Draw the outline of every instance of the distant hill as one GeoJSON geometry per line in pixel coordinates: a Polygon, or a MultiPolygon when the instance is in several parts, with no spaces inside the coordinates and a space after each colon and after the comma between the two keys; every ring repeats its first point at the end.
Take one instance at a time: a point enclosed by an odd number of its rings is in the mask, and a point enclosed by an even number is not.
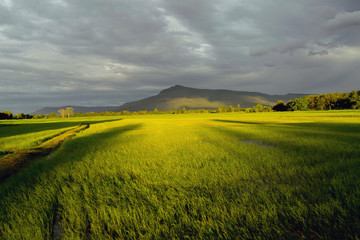
{"type": "Polygon", "coordinates": [[[65,109],[68,107],[73,107],[74,109],[74,113],[79,113],[80,111],[84,113],[89,112],[100,112],[111,111],[115,111],[112,109],[116,108],[114,106],[96,107],[91,107],[73,106],[64,106],[60,107],[46,107],[38,110],[31,114],[37,114],[37,115],[41,114],[48,115],[52,112],[59,114],[58,111],[60,109],[65,109]]]}
{"type": "Polygon", "coordinates": [[[152,111],[156,108],[160,111],[165,111],[185,108],[188,109],[216,109],[221,106],[227,106],[231,105],[235,107],[239,104],[243,108],[252,107],[259,103],[266,106],[272,106],[279,100],[286,102],[290,100],[304,96],[309,94],[268,95],[263,93],[242,91],[201,89],[191,88],[178,85],[163,90],[157,95],[145,98],[137,101],[129,102],[117,107],[112,106],[102,107],[88,107],[74,106],[52,107],[41,108],[32,114],[43,114],[47,115],[54,111],[57,115],[59,109],[65,109],[68,107],[74,107],[74,113],[83,112],[102,112],[109,111],[118,112],[126,110],[127,111],[141,111],[145,110],[152,111]]]}
{"type": "Polygon", "coordinates": [[[116,107],[112,110],[117,112],[126,110],[129,111],[139,111],[146,110],[151,111],[156,108],[160,111],[172,110],[185,108],[188,109],[216,109],[221,106],[226,106],[231,105],[235,107],[239,104],[241,108],[252,107],[258,103],[268,106],[272,106],[279,100],[286,102],[293,99],[308,95],[306,94],[269,95],[263,93],[242,91],[222,90],[217,90],[201,89],[191,88],[177,85],[161,91],[158,95],[145,98],[141,100],[126,103],[118,107],[116,107]]]}

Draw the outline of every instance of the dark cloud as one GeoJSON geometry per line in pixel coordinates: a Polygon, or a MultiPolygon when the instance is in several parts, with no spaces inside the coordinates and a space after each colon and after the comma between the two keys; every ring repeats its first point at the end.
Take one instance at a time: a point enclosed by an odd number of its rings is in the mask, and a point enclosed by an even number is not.
{"type": "Polygon", "coordinates": [[[270,49],[258,48],[254,50],[252,50],[250,51],[250,55],[254,57],[258,57],[263,56],[267,54],[272,50],[270,49]]]}
{"type": "Polygon", "coordinates": [[[274,1],[258,0],[200,0],[196,1],[184,0],[39,0],[35,1],[21,0],[0,1],[0,110],[8,110],[30,112],[44,106],[54,106],[70,104],[87,106],[114,105],[155,94],[162,89],[177,84],[203,88],[222,88],[255,91],[277,94],[291,92],[312,92],[342,91],[360,88],[358,80],[360,57],[360,2],[356,0],[333,1],[329,0],[310,0],[298,1],[278,0],[274,1]]]}
{"type": "Polygon", "coordinates": [[[283,54],[288,53],[292,54],[295,51],[299,49],[306,49],[306,41],[304,40],[299,39],[299,40],[292,41],[279,45],[275,47],[267,48],[269,49],[260,48],[253,50],[250,51],[250,55],[253,56],[258,57],[263,56],[272,52],[283,54]]]}
{"type": "Polygon", "coordinates": [[[326,28],[331,31],[340,31],[347,28],[354,27],[360,27],[360,11],[355,11],[357,12],[342,12],[337,14],[334,18],[327,21],[326,24],[326,28]]]}
{"type": "Polygon", "coordinates": [[[295,50],[300,49],[305,49],[306,47],[306,42],[307,41],[299,39],[301,40],[298,40],[290,42],[278,47],[278,51],[282,54],[287,53],[293,53],[295,50]]]}
{"type": "Polygon", "coordinates": [[[318,51],[310,50],[308,54],[309,56],[322,55],[326,55],[330,52],[327,50],[322,50],[318,51]]]}

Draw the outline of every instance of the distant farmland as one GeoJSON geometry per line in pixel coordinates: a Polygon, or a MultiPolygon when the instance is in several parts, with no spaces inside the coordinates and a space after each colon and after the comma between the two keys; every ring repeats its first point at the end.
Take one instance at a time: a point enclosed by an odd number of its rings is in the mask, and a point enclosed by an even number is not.
{"type": "Polygon", "coordinates": [[[296,112],[160,115],[89,118],[14,120],[0,121],[0,166],[10,173],[0,181],[0,239],[215,239],[360,239],[360,111],[344,111],[316,111],[296,112]],[[89,123],[90,127],[61,143],[60,147],[47,155],[28,160],[22,167],[11,172],[11,166],[2,164],[2,159],[10,155],[36,149],[57,136],[77,128],[84,122],[89,123]]]}

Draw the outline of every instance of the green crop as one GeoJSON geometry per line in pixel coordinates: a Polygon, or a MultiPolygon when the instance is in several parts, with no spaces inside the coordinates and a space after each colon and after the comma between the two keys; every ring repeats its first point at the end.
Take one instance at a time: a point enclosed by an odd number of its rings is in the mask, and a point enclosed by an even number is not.
{"type": "MultiPolygon", "coordinates": [[[[2,239],[47,239],[51,238],[74,239],[188,239],[360,239],[360,111],[336,111],[310,112],[204,114],[162,115],[127,117],[120,120],[112,118],[81,118],[58,120],[59,131],[66,127],[78,126],[80,122],[89,122],[91,127],[63,143],[61,147],[49,156],[35,160],[23,170],[0,183],[0,235],[2,239]]],[[[48,119],[32,124],[47,124],[48,119]]],[[[24,120],[15,122],[19,124],[28,123],[24,120]]],[[[18,136],[28,134],[19,132],[18,136]]]]}

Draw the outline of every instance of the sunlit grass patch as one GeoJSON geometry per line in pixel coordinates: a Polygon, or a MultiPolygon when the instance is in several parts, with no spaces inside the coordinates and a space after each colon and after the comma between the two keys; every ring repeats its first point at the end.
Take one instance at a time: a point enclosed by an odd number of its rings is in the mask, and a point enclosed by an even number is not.
{"type": "Polygon", "coordinates": [[[0,186],[0,234],[6,239],[50,239],[57,224],[64,239],[163,239],[182,238],[199,239],[203,238],[246,239],[355,239],[360,237],[360,207],[359,146],[360,138],[359,111],[329,111],[323,112],[240,114],[191,114],[180,116],[162,115],[127,117],[120,121],[110,121],[96,124],[65,143],[49,158],[40,159],[9,179],[0,186]]]}

